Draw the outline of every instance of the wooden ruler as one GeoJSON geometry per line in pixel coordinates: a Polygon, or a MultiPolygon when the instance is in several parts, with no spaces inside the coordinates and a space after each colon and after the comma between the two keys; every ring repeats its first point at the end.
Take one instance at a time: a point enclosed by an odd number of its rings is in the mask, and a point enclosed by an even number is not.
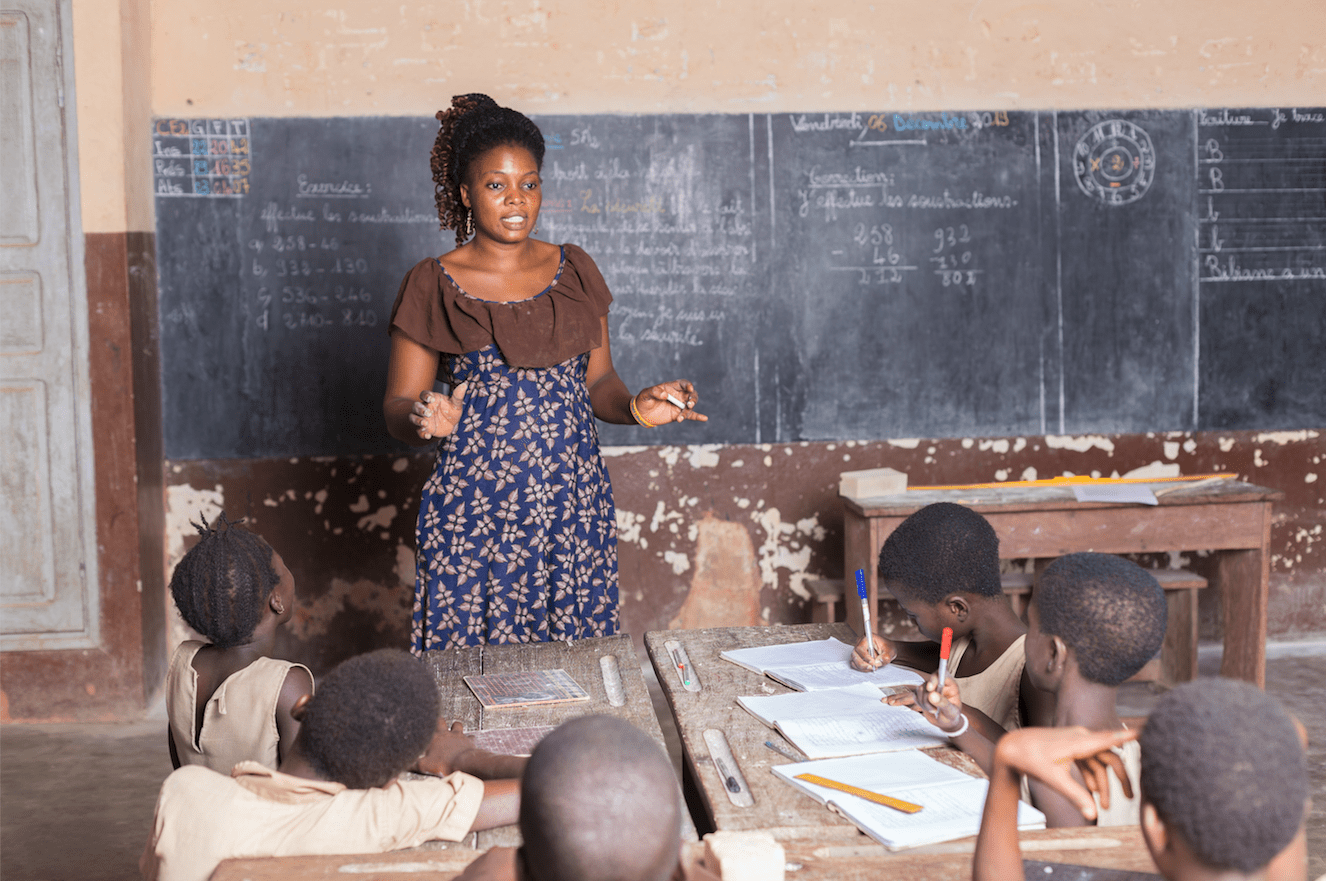
{"type": "Polygon", "coordinates": [[[808,773],[795,775],[796,779],[820,786],[844,792],[881,805],[889,807],[908,814],[913,814],[923,810],[922,806],[899,799],[808,773]]]}

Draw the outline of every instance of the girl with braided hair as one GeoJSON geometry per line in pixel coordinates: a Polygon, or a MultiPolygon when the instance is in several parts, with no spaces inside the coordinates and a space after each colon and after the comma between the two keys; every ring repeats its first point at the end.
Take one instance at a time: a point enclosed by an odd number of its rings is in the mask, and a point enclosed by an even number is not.
{"type": "Polygon", "coordinates": [[[431,162],[441,227],[456,230],[456,250],[421,261],[405,276],[391,313],[391,351],[383,413],[392,436],[418,447],[440,438],[434,472],[423,488],[417,527],[416,599],[413,616],[414,652],[469,644],[542,641],[614,634],[618,626],[616,527],[609,477],[600,455],[595,418],[618,424],[654,425],[707,418],[695,411],[697,395],[690,382],[678,379],[631,394],[613,368],[606,318],[612,296],[593,260],[575,244],[554,245],[534,239],[540,205],[544,138],[531,120],[483,95],[463,95],[436,116],[441,123],[431,162]],[[451,384],[450,395],[432,392],[435,378],[451,384]]]}
{"type": "Polygon", "coordinates": [[[213,525],[193,524],[201,537],[177,564],[170,581],[171,594],[185,622],[209,641],[187,640],[176,649],[169,666],[166,683],[169,746],[173,765],[198,764],[227,775],[240,761],[251,760],[275,769],[293,742],[300,725],[291,712],[300,698],[314,691],[313,677],[307,666],[274,658],[277,631],[293,617],[296,593],[293,577],[280,556],[261,537],[228,521],[223,511],[213,525]]]}

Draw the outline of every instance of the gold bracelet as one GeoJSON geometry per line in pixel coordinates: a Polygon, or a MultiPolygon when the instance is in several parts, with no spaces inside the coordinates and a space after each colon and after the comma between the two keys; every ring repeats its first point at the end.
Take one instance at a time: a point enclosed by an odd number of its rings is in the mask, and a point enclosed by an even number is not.
{"type": "Polygon", "coordinates": [[[648,428],[654,428],[658,425],[649,422],[640,414],[636,402],[636,397],[632,395],[629,405],[630,413],[639,425],[648,428]]]}

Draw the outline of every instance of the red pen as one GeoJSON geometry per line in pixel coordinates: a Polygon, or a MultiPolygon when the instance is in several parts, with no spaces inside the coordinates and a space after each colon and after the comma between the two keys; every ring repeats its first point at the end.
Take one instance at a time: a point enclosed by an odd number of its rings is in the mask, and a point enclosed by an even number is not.
{"type": "Polygon", "coordinates": [[[951,652],[952,640],[953,633],[951,627],[944,627],[941,635],[940,659],[938,667],[938,692],[942,694],[945,679],[947,671],[947,667],[951,652]]]}

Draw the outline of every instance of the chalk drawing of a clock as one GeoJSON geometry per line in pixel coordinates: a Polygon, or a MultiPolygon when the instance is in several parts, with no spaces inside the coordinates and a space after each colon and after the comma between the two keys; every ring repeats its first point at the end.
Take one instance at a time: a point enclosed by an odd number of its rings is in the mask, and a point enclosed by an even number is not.
{"type": "Polygon", "coordinates": [[[1138,200],[1146,193],[1154,178],[1156,157],[1151,139],[1142,128],[1126,120],[1112,119],[1096,123],[1079,138],[1073,153],[1074,174],[1078,185],[1084,194],[1107,205],[1124,205],[1138,200]]]}

